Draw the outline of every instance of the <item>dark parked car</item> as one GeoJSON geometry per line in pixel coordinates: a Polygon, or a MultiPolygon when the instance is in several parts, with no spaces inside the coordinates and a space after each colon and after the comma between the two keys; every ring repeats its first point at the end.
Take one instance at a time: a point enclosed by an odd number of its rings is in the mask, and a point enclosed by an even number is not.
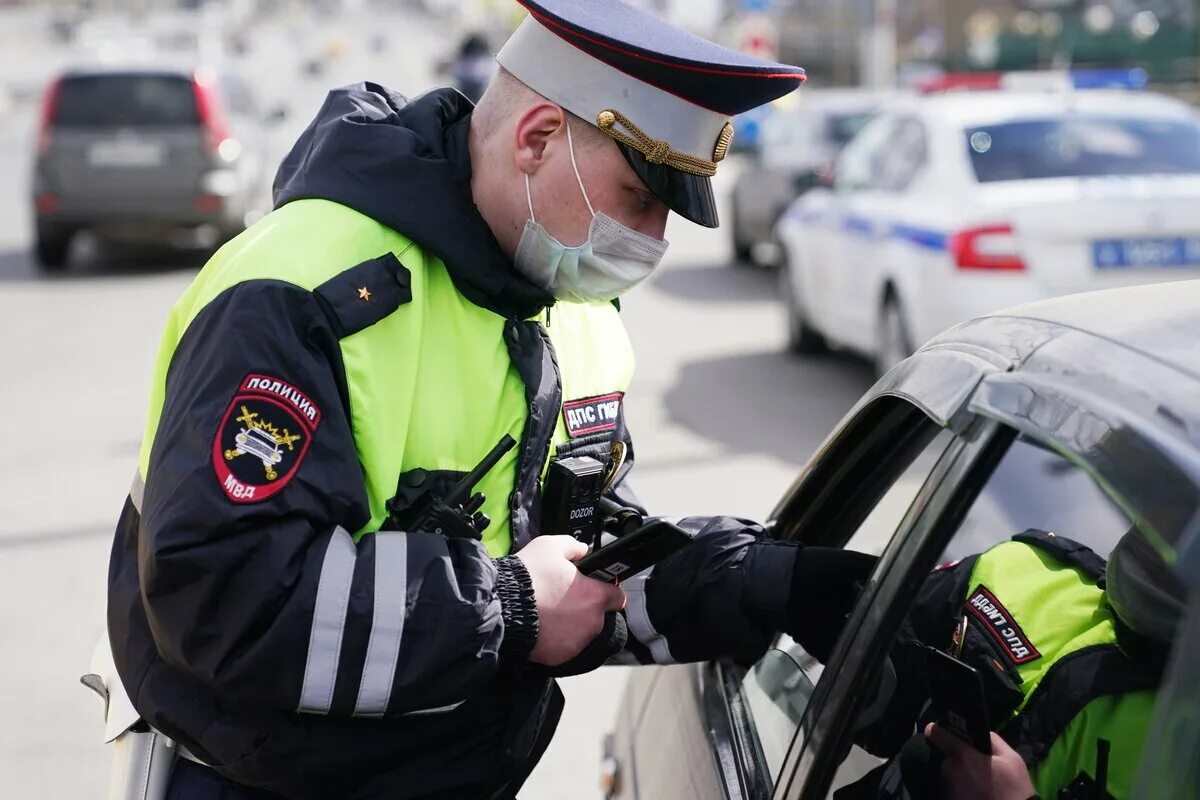
{"type": "Polygon", "coordinates": [[[35,247],[39,263],[46,269],[63,269],[73,235],[87,229],[110,238],[139,241],[169,239],[181,233],[195,235],[198,244],[215,244],[236,234],[269,206],[268,125],[282,114],[261,115],[244,83],[231,75],[218,75],[205,70],[141,69],[76,70],[65,73],[52,83],[45,94],[34,176],[35,247]]]}
{"type": "Polygon", "coordinates": [[[982,551],[1030,527],[1053,532],[1084,542],[1103,557],[1132,525],[1172,558],[1190,589],[1189,612],[1179,628],[1142,761],[1137,797],[1183,799],[1200,794],[1200,509],[1200,281],[1062,297],[988,316],[950,329],[893,369],[861,400],[815,456],[771,515],[772,536],[883,554],[831,658],[824,667],[786,636],[749,668],[726,662],[635,669],[606,748],[605,773],[614,797],[665,800],[824,798],[882,762],[852,742],[852,732],[862,706],[874,696],[874,679],[918,588],[936,565],[982,551]]]}

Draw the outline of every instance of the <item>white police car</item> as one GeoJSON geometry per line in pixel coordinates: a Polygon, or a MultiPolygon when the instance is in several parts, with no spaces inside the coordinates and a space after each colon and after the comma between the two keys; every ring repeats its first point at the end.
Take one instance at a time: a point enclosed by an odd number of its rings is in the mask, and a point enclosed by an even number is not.
{"type": "Polygon", "coordinates": [[[1005,91],[935,91],[900,101],[867,125],[837,159],[831,186],[803,194],[782,218],[776,232],[786,251],[781,283],[788,309],[789,346],[795,352],[819,352],[828,343],[869,354],[881,373],[946,327],[997,309],[1061,294],[1200,276],[1200,119],[1190,106],[1168,97],[1134,91],[1084,87],[1144,83],[1144,72],[1089,71],[1080,73],[949,76],[939,80],[938,90],[992,86],[1005,91]]]}

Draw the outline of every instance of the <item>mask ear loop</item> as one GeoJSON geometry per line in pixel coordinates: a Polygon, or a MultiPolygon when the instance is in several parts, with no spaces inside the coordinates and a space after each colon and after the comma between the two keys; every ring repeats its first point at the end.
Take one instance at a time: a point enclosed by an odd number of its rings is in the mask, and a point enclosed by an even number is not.
{"type": "Polygon", "coordinates": [[[571,161],[582,195],[590,212],[594,218],[596,214],[587,195],[576,161],[574,150],[569,117],[566,121],[567,134],[571,161]]]}
{"type": "Polygon", "coordinates": [[[534,212],[531,195],[530,180],[528,173],[524,173],[527,195],[527,199],[531,221],[536,225],[536,218],[534,212]]]}

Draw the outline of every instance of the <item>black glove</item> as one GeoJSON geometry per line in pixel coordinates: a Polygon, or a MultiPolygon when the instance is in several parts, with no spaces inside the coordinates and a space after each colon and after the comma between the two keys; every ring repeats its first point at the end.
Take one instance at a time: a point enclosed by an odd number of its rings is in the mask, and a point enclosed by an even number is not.
{"type": "Polygon", "coordinates": [[[779,627],[822,663],[827,662],[834,645],[855,605],[863,587],[878,561],[876,556],[843,549],[810,546],[797,548],[785,618],[779,627]]]}
{"type": "Polygon", "coordinates": [[[556,678],[573,676],[590,672],[602,666],[614,655],[624,649],[628,635],[627,623],[623,615],[616,612],[608,612],[605,617],[605,623],[601,633],[578,654],[567,662],[554,667],[547,668],[548,674],[556,678]]]}
{"type": "Polygon", "coordinates": [[[762,528],[749,521],[726,517],[681,519],[676,525],[694,536],[694,542],[658,563],[645,587],[645,611],[656,632],[667,640],[671,657],[680,663],[702,661],[726,657],[753,663],[765,652],[778,630],[785,606],[796,546],[780,544],[764,537],[762,528]]]}

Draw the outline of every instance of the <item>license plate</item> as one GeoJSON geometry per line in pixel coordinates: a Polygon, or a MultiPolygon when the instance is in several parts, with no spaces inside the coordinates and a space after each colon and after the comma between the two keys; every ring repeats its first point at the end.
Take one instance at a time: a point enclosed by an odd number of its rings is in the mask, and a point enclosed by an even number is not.
{"type": "Polygon", "coordinates": [[[113,140],[98,142],[88,149],[87,158],[89,166],[104,168],[153,168],[162,166],[165,162],[164,147],[160,144],[134,140],[113,140]]]}
{"type": "Polygon", "coordinates": [[[1092,243],[1093,263],[1097,269],[1143,268],[1160,268],[1200,266],[1200,237],[1164,237],[1160,238],[1140,238],[1097,240],[1092,243]]]}

